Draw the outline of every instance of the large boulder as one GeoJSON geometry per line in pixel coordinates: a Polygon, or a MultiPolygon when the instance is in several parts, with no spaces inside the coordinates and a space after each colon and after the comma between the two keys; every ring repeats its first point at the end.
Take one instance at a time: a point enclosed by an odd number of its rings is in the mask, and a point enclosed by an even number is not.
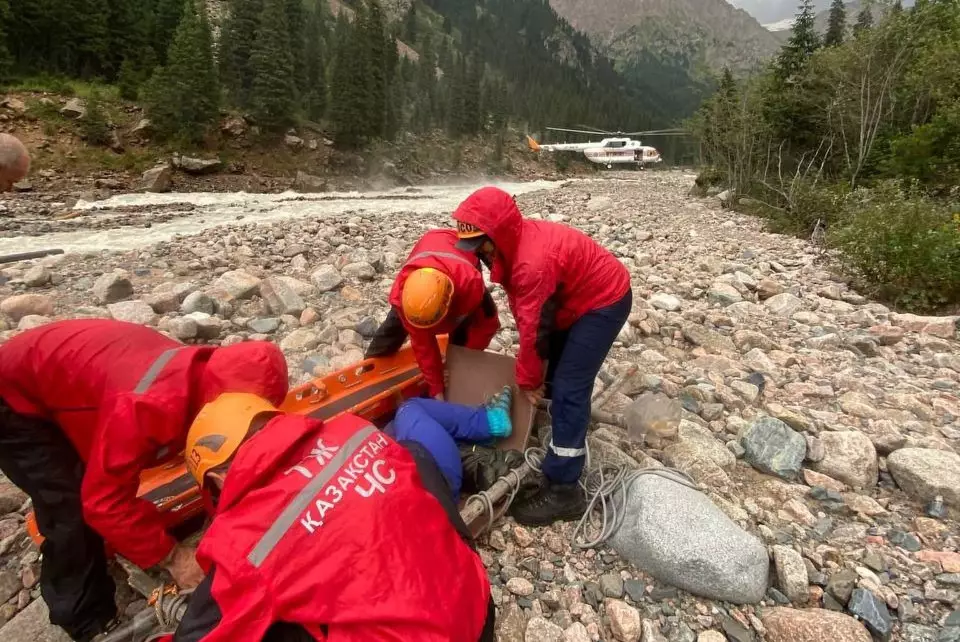
{"type": "Polygon", "coordinates": [[[60,111],[61,115],[67,118],[78,120],[84,117],[87,112],[86,104],[82,99],[74,97],[70,99],[60,111]]]}
{"type": "Polygon", "coordinates": [[[114,303],[130,298],[134,293],[134,289],[132,283],[129,278],[129,273],[124,270],[117,270],[103,274],[97,278],[93,286],[92,291],[97,302],[102,305],[114,303]]]}
{"type": "Polygon", "coordinates": [[[856,431],[845,431],[841,432],[826,432],[819,434],[824,451],[824,458],[811,467],[817,471],[847,484],[855,489],[868,488],[876,485],[878,478],[878,461],[876,449],[867,435],[856,431]]]}
{"type": "Polygon", "coordinates": [[[782,293],[771,297],[764,302],[765,307],[772,313],[778,316],[785,317],[790,317],[802,308],[802,301],[797,297],[789,293],[782,293]]]}
{"type": "Polygon", "coordinates": [[[777,607],[764,609],[761,615],[761,621],[767,631],[766,642],[872,642],[870,634],[864,626],[854,618],[844,614],[824,609],[796,609],[777,607]]]}
{"type": "Polygon", "coordinates": [[[9,134],[3,133],[0,136],[0,192],[8,191],[18,182],[25,178],[29,172],[30,166],[30,155],[26,148],[19,139],[9,134]]]}
{"type": "Polygon", "coordinates": [[[36,294],[23,294],[9,297],[0,302],[0,313],[10,317],[14,322],[18,322],[23,318],[27,316],[52,316],[54,313],[54,302],[52,298],[46,295],[36,294]]]}
{"type": "Polygon", "coordinates": [[[141,191],[158,193],[169,192],[172,187],[172,172],[169,166],[163,165],[146,171],[142,174],[139,188],[141,191]]]}
{"type": "Polygon", "coordinates": [[[262,280],[242,270],[233,270],[223,273],[211,286],[211,296],[224,299],[228,302],[250,298],[258,293],[262,280]]]}
{"type": "Polygon", "coordinates": [[[947,504],[960,508],[960,455],[948,451],[917,448],[904,448],[891,453],[887,459],[887,465],[894,479],[904,492],[922,501],[929,501],[941,495],[947,504]]]}
{"type": "Polygon", "coordinates": [[[292,315],[299,316],[307,306],[301,297],[291,285],[277,277],[269,277],[260,284],[260,293],[269,311],[277,315],[292,315]]]}
{"type": "Polygon", "coordinates": [[[611,540],[612,546],[629,562],[660,580],[703,597],[737,603],[757,603],[766,593],[769,562],[766,548],[758,539],[739,528],[724,512],[699,491],[655,473],[648,473],[636,479],[628,489],[624,521],[611,540]]]}
{"type": "Polygon", "coordinates": [[[5,625],[0,632],[3,642],[71,642],[70,638],[63,629],[50,623],[48,609],[43,599],[37,599],[25,608],[5,625]]]}
{"type": "Polygon", "coordinates": [[[157,316],[152,307],[146,302],[139,300],[133,300],[131,301],[124,301],[108,305],[107,308],[113,319],[120,321],[144,325],[151,325],[156,322],[157,316]]]}
{"type": "Polygon", "coordinates": [[[222,168],[222,162],[218,159],[203,159],[176,155],[173,160],[174,166],[186,173],[198,175],[214,173],[218,171],[222,168]]]}
{"type": "Polygon", "coordinates": [[[806,453],[806,441],[803,436],[778,419],[771,417],[763,417],[754,421],[740,432],[739,440],[745,452],[744,456],[747,462],[759,470],[787,479],[796,479],[801,469],[806,453]]]}
{"type": "Polygon", "coordinates": [[[320,293],[324,293],[335,289],[343,283],[344,279],[338,270],[331,265],[324,265],[311,274],[311,281],[320,293]]]}
{"type": "Polygon", "coordinates": [[[306,173],[298,170],[292,187],[294,191],[302,193],[317,193],[330,191],[327,181],[323,178],[306,173]]]}

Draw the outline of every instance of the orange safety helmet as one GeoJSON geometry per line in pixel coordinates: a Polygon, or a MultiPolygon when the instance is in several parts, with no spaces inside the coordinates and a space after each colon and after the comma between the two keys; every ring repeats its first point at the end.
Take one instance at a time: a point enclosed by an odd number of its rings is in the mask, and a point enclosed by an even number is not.
{"type": "Polygon", "coordinates": [[[266,413],[276,414],[281,412],[267,400],[251,393],[225,393],[203,406],[191,425],[187,435],[185,453],[187,469],[202,488],[205,475],[212,470],[228,462],[248,436],[253,420],[259,415],[266,413]]]}
{"type": "Polygon", "coordinates": [[[408,276],[404,284],[401,297],[402,311],[405,318],[412,326],[424,329],[432,327],[441,322],[448,312],[454,293],[454,285],[449,276],[436,269],[427,267],[418,269],[408,276]]]}

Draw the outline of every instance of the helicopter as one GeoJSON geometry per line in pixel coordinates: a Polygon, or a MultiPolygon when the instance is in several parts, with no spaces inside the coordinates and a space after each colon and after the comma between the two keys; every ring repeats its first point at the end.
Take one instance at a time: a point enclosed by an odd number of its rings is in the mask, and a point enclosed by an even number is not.
{"type": "Polygon", "coordinates": [[[683,135],[684,131],[680,129],[668,129],[633,132],[609,131],[583,126],[586,129],[572,129],[549,127],[545,129],[552,131],[592,135],[602,135],[609,136],[597,142],[540,144],[528,134],[527,139],[528,147],[535,152],[581,152],[591,162],[603,165],[609,170],[615,164],[631,164],[642,170],[648,164],[662,163],[662,156],[656,148],[643,145],[640,140],[631,138],[631,136],[660,136],[683,135]]]}

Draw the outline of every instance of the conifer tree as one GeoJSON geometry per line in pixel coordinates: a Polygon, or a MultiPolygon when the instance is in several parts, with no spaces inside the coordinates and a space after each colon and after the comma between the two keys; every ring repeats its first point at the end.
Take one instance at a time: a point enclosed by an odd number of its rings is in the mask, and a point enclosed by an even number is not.
{"type": "Polygon", "coordinates": [[[816,12],[811,0],[803,0],[794,22],[791,37],[781,50],[777,63],[778,76],[783,80],[791,78],[806,66],[806,62],[819,47],[820,42],[815,25],[816,12]]]}
{"type": "Polygon", "coordinates": [[[365,84],[356,80],[364,77],[364,58],[361,54],[358,34],[359,28],[350,25],[342,11],[338,17],[335,33],[335,56],[330,86],[329,119],[334,128],[336,144],[341,147],[352,148],[358,146],[365,132],[365,84]]]}
{"type": "Polygon", "coordinates": [[[240,107],[246,108],[250,106],[253,75],[251,56],[263,8],[263,0],[233,0],[230,4],[230,12],[225,20],[221,31],[220,52],[220,64],[221,80],[229,95],[232,103],[240,107]]]}
{"type": "Polygon", "coordinates": [[[828,28],[824,40],[824,45],[828,47],[837,46],[843,43],[845,37],[846,25],[846,9],[843,0],[833,0],[830,10],[829,17],[828,28]]]}
{"type": "Polygon", "coordinates": [[[318,120],[322,119],[327,109],[327,94],[326,61],[324,50],[324,44],[327,38],[326,27],[326,18],[324,10],[324,2],[315,2],[308,12],[305,33],[306,42],[305,49],[305,62],[306,84],[304,98],[305,107],[307,114],[311,119],[318,120]]]}
{"type": "Polygon", "coordinates": [[[364,121],[365,133],[371,137],[380,137],[384,135],[386,121],[387,81],[387,50],[382,9],[378,0],[368,0],[365,12],[357,14],[358,31],[361,54],[365,60],[365,73],[363,80],[367,88],[367,99],[364,121]]]}
{"type": "Polygon", "coordinates": [[[288,126],[293,122],[296,113],[297,97],[286,4],[288,0],[264,0],[260,22],[250,60],[253,76],[252,85],[251,108],[256,121],[266,129],[276,131],[288,126]]]}
{"type": "Polygon", "coordinates": [[[293,75],[298,96],[305,94],[307,90],[306,83],[306,42],[305,38],[307,15],[304,5],[304,0],[287,0],[286,5],[287,21],[289,32],[290,49],[293,61],[293,75]]]}
{"type": "Polygon", "coordinates": [[[426,32],[422,38],[418,65],[416,73],[417,102],[415,110],[415,126],[418,131],[427,131],[433,126],[436,115],[437,85],[437,76],[436,63],[432,37],[426,32]]]}
{"type": "Polygon", "coordinates": [[[161,64],[165,64],[167,52],[170,46],[175,31],[181,19],[185,5],[185,0],[156,0],[153,22],[152,46],[161,64]]]}
{"type": "Polygon", "coordinates": [[[418,28],[416,2],[413,1],[404,19],[404,23],[402,39],[409,44],[415,43],[418,39],[418,28]]]}
{"type": "Polygon", "coordinates": [[[470,56],[468,65],[465,60],[463,94],[463,114],[460,133],[467,135],[474,135],[480,132],[483,108],[481,98],[481,89],[483,70],[483,64],[477,52],[470,56]]]}
{"type": "Polygon", "coordinates": [[[858,15],[856,23],[853,30],[855,35],[861,33],[865,30],[870,29],[873,25],[873,19],[871,7],[869,3],[865,3],[858,15]]]}
{"type": "Polygon", "coordinates": [[[0,0],[0,83],[6,80],[13,66],[14,61],[7,45],[8,31],[11,13],[9,7],[8,0],[0,0]]]}
{"type": "Polygon", "coordinates": [[[213,38],[206,14],[195,0],[188,0],[167,55],[167,64],[157,69],[146,88],[146,103],[147,113],[158,133],[163,137],[178,138],[194,143],[201,142],[209,126],[217,121],[219,114],[219,85],[213,53],[213,38]]]}

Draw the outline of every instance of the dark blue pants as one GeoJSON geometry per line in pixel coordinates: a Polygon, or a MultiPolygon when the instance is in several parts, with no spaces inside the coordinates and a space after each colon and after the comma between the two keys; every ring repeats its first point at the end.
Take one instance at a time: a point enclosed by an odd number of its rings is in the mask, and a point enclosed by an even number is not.
{"type": "Polygon", "coordinates": [[[590,418],[592,393],[595,380],[613,343],[627,320],[632,308],[632,290],[613,305],[587,313],[575,322],[567,331],[554,333],[550,339],[550,354],[546,381],[547,385],[546,394],[551,400],[552,436],[542,468],[545,476],[550,482],[564,484],[576,482],[580,477],[585,461],[585,441],[590,418]]]}
{"type": "Polygon", "coordinates": [[[398,441],[414,441],[420,443],[430,452],[451,488],[455,501],[458,501],[462,482],[462,467],[457,441],[473,443],[488,441],[492,439],[485,409],[481,406],[468,406],[431,399],[416,398],[403,403],[398,410],[392,426],[387,432],[398,441]]]}

